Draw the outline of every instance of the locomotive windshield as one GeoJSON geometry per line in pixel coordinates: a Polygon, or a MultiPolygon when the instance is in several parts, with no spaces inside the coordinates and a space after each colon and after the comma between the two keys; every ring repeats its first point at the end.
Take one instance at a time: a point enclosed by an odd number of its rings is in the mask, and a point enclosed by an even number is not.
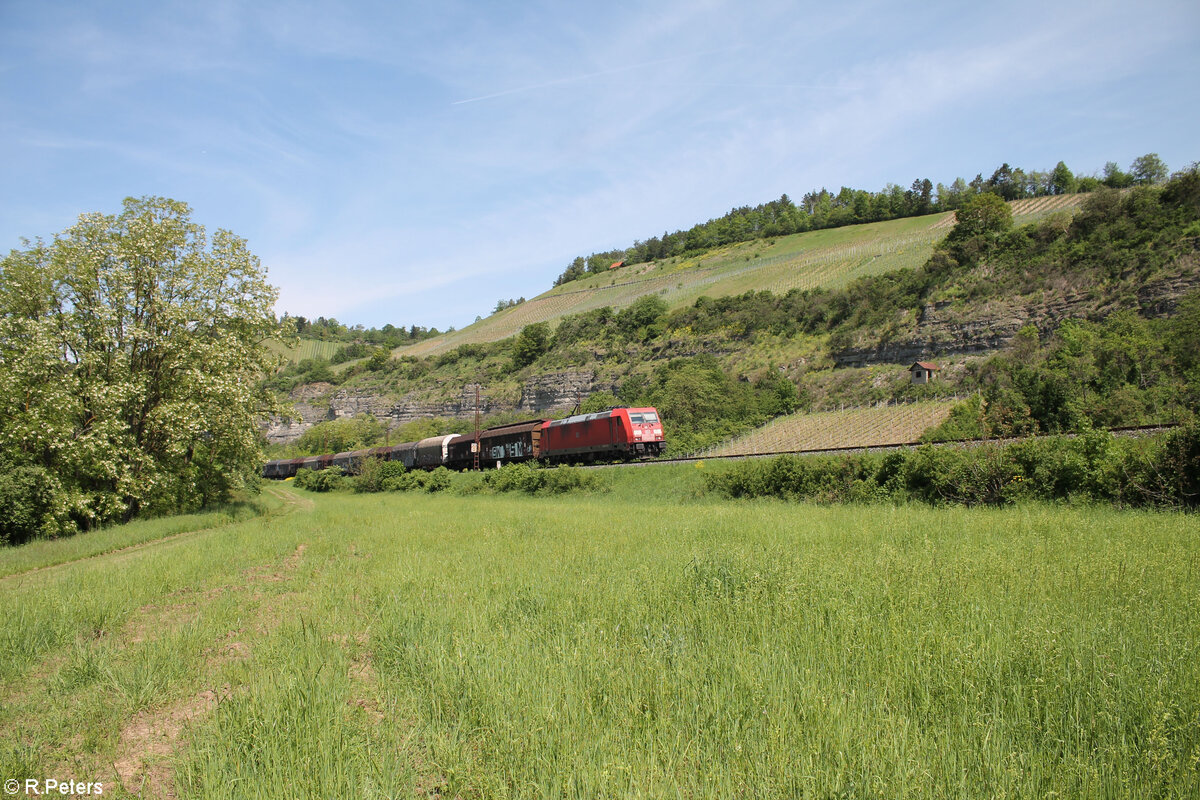
{"type": "Polygon", "coordinates": [[[632,413],[632,411],[629,415],[631,423],[635,424],[650,423],[654,423],[658,422],[658,417],[656,413],[652,412],[646,412],[632,413]]]}

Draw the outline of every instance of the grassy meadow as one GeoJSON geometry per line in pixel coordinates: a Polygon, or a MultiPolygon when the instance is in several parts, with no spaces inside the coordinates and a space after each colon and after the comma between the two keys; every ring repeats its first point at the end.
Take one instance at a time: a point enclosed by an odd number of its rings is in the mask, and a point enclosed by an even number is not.
{"type": "MultiPolygon", "coordinates": [[[[0,626],[0,777],[104,780],[105,796],[337,798],[445,797],[1190,798],[1200,793],[1200,530],[1196,516],[1037,506],[984,510],[717,501],[697,493],[709,464],[602,471],[606,492],[554,497],[448,493],[316,494],[277,485],[270,513],[32,572],[5,568],[22,550],[0,551],[0,626]]],[[[456,490],[478,486],[478,476],[458,476],[456,490]]]]}

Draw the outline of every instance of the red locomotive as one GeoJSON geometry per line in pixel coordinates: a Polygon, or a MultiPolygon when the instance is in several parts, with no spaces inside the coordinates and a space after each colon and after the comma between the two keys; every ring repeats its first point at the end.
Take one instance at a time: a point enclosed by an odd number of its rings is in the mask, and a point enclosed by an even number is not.
{"type": "Polygon", "coordinates": [[[551,462],[605,459],[616,457],[658,456],[665,445],[661,421],[655,408],[615,408],[604,412],[571,416],[564,419],[545,422],[542,431],[542,457],[551,462]]]}

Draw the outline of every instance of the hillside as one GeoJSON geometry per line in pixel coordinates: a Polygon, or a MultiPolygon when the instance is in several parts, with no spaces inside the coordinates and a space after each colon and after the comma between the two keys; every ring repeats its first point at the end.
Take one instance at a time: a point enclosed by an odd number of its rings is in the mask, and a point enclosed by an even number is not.
{"type": "MultiPolygon", "coordinates": [[[[987,418],[991,431],[1060,430],[1079,424],[1138,424],[1179,418],[1192,391],[1180,358],[1163,343],[1190,340],[1190,328],[1176,330],[1167,323],[1188,293],[1200,288],[1200,263],[1195,255],[1200,212],[1194,172],[1162,186],[1006,203],[984,192],[953,216],[931,215],[758,240],[578,278],[467,328],[331,369],[290,368],[272,380],[295,404],[296,416],[269,429],[271,441],[285,445],[321,421],[368,414],[392,427],[432,418],[472,418],[478,385],[481,411],[490,422],[565,413],[575,406],[601,408],[620,403],[657,405],[672,428],[672,453],[708,448],[784,414],[944,398],[982,392],[1012,414],[987,418]],[[1144,366],[1090,372],[1078,343],[1065,348],[1057,331],[1069,320],[1082,320],[1083,354],[1099,364],[1130,348],[1141,352],[1144,366]],[[938,360],[943,368],[937,383],[915,387],[906,369],[915,360],[938,360]],[[994,355],[1020,341],[1025,361],[996,363],[994,355]],[[1091,398],[1110,395],[1122,399],[1108,404],[1091,398]]],[[[861,426],[843,442],[865,441],[870,428],[861,426]]],[[[912,423],[903,438],[915,439],[922,433],[912,423]]]]}
{"type": "MultiPolygon", "coordinates": [[[[781,295],[792,289],[837,289],[857,278],[921,266],[932,254],[934,245],[954,226],[954,212],[827,229],[726,246],[692,256],[639,264],[598,275],[590,275],[554,288],[515,307],[496,313],[463,329],[393,350],[396,355],[433,356],[461,345],[495,341],[517,334],[524,326],[539,322],[556,322],[564,316],[604,307],[622,308],[647,295],[658,295],[673,309],[689,305],[701,296],[718,297],[765,289],[781,295]]],[[[1017,223],[1031,222],[1053,212],[1075,210],[1087,195],[1075,194],[1013,201],[1010,206],[1017,223]]]]}

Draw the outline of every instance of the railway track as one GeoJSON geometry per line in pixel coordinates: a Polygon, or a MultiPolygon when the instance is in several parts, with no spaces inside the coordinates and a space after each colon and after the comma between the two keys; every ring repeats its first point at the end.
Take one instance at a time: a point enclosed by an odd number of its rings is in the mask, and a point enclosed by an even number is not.
{"type": "MultiPolygon", "coordinates": [[[[609,464],[584,465],[584,468],[593,469],[627,466],[637,467],[660,464],[676,464],[697,463],[705,461],[730,461],[776,457],[784,455],[827,455],[878,452],[917,448],[928,444],[935,447],[972,447],[990,444],[1010,444],[1030,439],[1048,438],[1052,436],[1075,438],[1081,434],[1075,433],[1064,433],[982,439],[955,440],[928,443],[918,441],[862,446],[844,446],[828,448],[780,450],[747,454],[691,456],[609,464]]],[[[1178,422],[1153,425],[1116,427],[1104,430],[1116,436],[1131,437],[1145,436],[1176,428],[1178,422]]]]}

